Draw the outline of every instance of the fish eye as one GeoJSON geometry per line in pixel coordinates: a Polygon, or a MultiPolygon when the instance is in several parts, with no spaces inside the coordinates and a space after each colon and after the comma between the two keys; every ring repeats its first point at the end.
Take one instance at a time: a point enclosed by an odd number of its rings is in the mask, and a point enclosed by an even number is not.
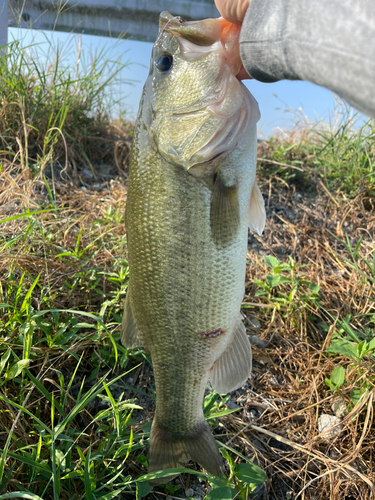
{"type": "Polygon", "coordinates": [[[173,59],[172,55],[168,54],[164,54],[160,56],[159,56],[155,62],[156,67],[161,71],[163,72],[167,71],[171,68],[173,63],[173,59]]]}

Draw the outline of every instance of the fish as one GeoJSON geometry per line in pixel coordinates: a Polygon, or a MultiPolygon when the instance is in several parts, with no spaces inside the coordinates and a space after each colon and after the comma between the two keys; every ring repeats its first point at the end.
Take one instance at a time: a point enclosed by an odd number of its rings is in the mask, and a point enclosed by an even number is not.
{"type": "MultiPolygon", "coordinates": [[[[256,180],[256,124],[260,117],[258,103],[236,75],[241,66],[238,48],[240,27],[220,18],[189,22],[163,11],[159,19],[159,33],[152,50],[149,74],[143,89],[132,141],[125,219],[128,251],[129,281],[125,302],[121,333],[121,341],[128,349],[142,346],[151,356],[156,386],[156,408],[151,428],[148,472],[180,467],[192,460],[217,477],[223,472],[223,459],[203,412],[202,403],[208,379],[216,393],[225,394],[242,386],[250,376],[252,361],[251,347],[240,312],[245,280],[248,228],[261,235],[265,224],[264,202],[256,180]]],[[[154,482],[167,482],[171,477],[154,482]]]]}

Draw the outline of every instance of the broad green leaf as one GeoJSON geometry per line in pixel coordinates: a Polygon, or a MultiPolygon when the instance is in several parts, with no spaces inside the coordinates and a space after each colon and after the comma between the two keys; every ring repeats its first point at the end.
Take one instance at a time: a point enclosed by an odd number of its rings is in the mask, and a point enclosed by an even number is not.
{"type": "Polygon", "coordinates": [[[266,256],[264,257],[265,261],[269,267],[273,268],[273,269],[280,265],[280,261],[278,259],[273,256],[266,256]]]}
{"type": "Polygon", "coordinates": [[[345,370],[342,366],[338,366],[332,371],[330,379],[336,388],[340,387],[344,382],[345,378],[345,370]]]}
{"type": "Polygon", "coordinates": [[[268,480],[267,475],[259,466],[252,463],[242,463],[237,465],[235,470],[235,474],[238,479],[248,484],[260,484],[268,480]]]}
{"type": "Polygon", "coordinates": [[[62,450],[58,449],[55,449],[55,452],[56,464],[60,467],[61,471],[65,471],[66,467],[66,459],[65,454],[62,450]]]}
{"type": "MultiPolygon", "coordinates": [[[[292,283],[292,279],[288,277],[282,276],[280,276],[280,284],[287,283],[292,283]]],[[[297,291],[297,288],[294,290],[297,291]]]]}
{"type": "Polygon", "coordinates": [[[361,359],[367,354],[368,350],[368,346],[366,340],[363,340],[363,341],[359,343],[357,347],[358,357],[361,359]]]}
{"type": "Polygon", "coordinates": [[[34,289],[38,283],[40,276],[42,272],[40,272],[38,276],[37,276],[28,290],[22,303],[20,311],[22,311],[20,312],[26,311],[27,307],[28,307],[31,296],[34,289]]]}
{"type": "Polygon", "coordinates": [[[368,347],[368,351],[374,350],[375,348],[375,338],[374,338],[369,342],[368,347]]]}
{"type": "Polygon", "coordinates": [[[212,490],[205,496],[205,500],[232,500],[236,494],[235,485],[231,482],[226,479],[218,478],[213,478],[209,480],[212,487],[212,490]]]}
{"type": "Polygon", "coordinates": [[[137,481],[136,484],[136,499],[139,500],[144,497],[148,495],[152,490],[152,486],[146,481],[137,481]]]}
{"type": "Polygon", "coordinates": [[[82,470],[78,469],[73,471],[72,471],[62,477],[61,480],[71,479],[78,478],[83,478],[84,473],[82,470]]]}
{"type": "Polygon", "coordinates": [[[5,377],[8,381],[18,376],[23,370],[25,368],[29,365],[30,360],[26,359],[24,359],[18,361],[12,365],[6,373],[5,377]]]}
{"type": "Polygon", "coordinates": [[[271,289],[279,285],[281,281],[281,276],[277,274],[275,275],[273,275],[267,274],[266,279],[267,283],[271,289]]]}
{"type": "Polygon", "coordinates": [[[220,452],[224,458],[225,459],[227,460],[230,468],[231,474],[231,475],[234,473],[235,467],[236,466],[232,457],[228,452],[228,451],[221,447],[220,452]]]}
{"type": "Polygon", "coordinates": [[[120,418],[118,408],[114,399],[105,381],[103,381],[103,385],[110,401],[112,408],[113,411],[115,415],[115,423],[116,431],[119,438],[120,435],[120,418]]]}
{"type": "Polygon", "coordinates": [[[347,340],[341,339],[334,339],[331,344],[326,351],[331,353],[343,355],[355,361],[358,359],[358,355],[357,348],[356,344],[347,340]]]}
{"type": "Polygon", "coordinates": [[[332,383],[330,379],[326,378],[325,377],[325,381],[326,385],[332,389],[336,388],[335,387],[333,383],[332,383]]]}

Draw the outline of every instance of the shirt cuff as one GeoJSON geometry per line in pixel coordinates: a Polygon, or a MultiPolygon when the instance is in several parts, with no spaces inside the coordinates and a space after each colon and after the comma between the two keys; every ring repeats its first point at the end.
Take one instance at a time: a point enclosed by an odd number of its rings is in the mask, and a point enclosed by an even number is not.
{"type": "Polygon", "coordinates": [[[257,80],[268,83],[277,81],[283,79],[297,79],[297,76],[290,70],[290,66],[286,58],[285,47],[285,21],[287,5],[287,0],[251,0],[250,4],[245,16],[240,35],[240,53],[243,64],[246,70],[250,76],[257,80]]]}

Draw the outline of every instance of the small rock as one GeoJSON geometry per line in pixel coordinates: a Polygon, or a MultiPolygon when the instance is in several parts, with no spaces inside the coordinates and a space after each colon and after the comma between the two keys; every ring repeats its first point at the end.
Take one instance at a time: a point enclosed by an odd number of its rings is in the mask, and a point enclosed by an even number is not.
{"type": "Polygon", "coordinates": [[[337,417],[341,418],[345,415],[346,411],[346,405],[344,400],[342,397],[338,397],[333,401],[332,408],[333,411],[336,416],[337,417]]]}
{"type": "Polygon", "coordinates": [[[261,326],[261,324],[258,319],[254,318],[251,318],[247,321],[249,321],[249,324],[250,328],[257,329],[259,329],[261,326]]]}
{"type": "Polygon", "coordinates": [[[82,174],[89,178],[93,178],[94,176],[92,172],[86,169],[84,169],[82,173],[84,173],[82,174]]]}
{"type": "Polygon", "coordinates": [[[250,335],[249,337],[251,344],[252,344],[261,349],[266,347],[267,345],[266,341],[259,339],[261,338],[257,335],[250,335]]]}
{"type": "Polygon", "coordinates": [[[235,409],[239,408],[239,406],[231,401],[229,400],[226,404],[226,406],[230,409],[235,409]]]}
{"type": "Polygon", "coordinates": [[[326,414],[322,414],[318,420],[318,427],[319,433],[325,433],[323,437],[324,439],[328,439],[336,436],[341,433],[343,429],[343,425],[336,425],[340,424],[341,420],[339,417],[331,415],[326,414]],[[334,428],[330,431],[328,430],[334,428]]]}
{"type": "Polygon", "coordinates": [[[187,488],[189,489],[185,490],[185,494],[187,498],[192,497],[194,494],[194,490],[191,488],[187,488]]]}

